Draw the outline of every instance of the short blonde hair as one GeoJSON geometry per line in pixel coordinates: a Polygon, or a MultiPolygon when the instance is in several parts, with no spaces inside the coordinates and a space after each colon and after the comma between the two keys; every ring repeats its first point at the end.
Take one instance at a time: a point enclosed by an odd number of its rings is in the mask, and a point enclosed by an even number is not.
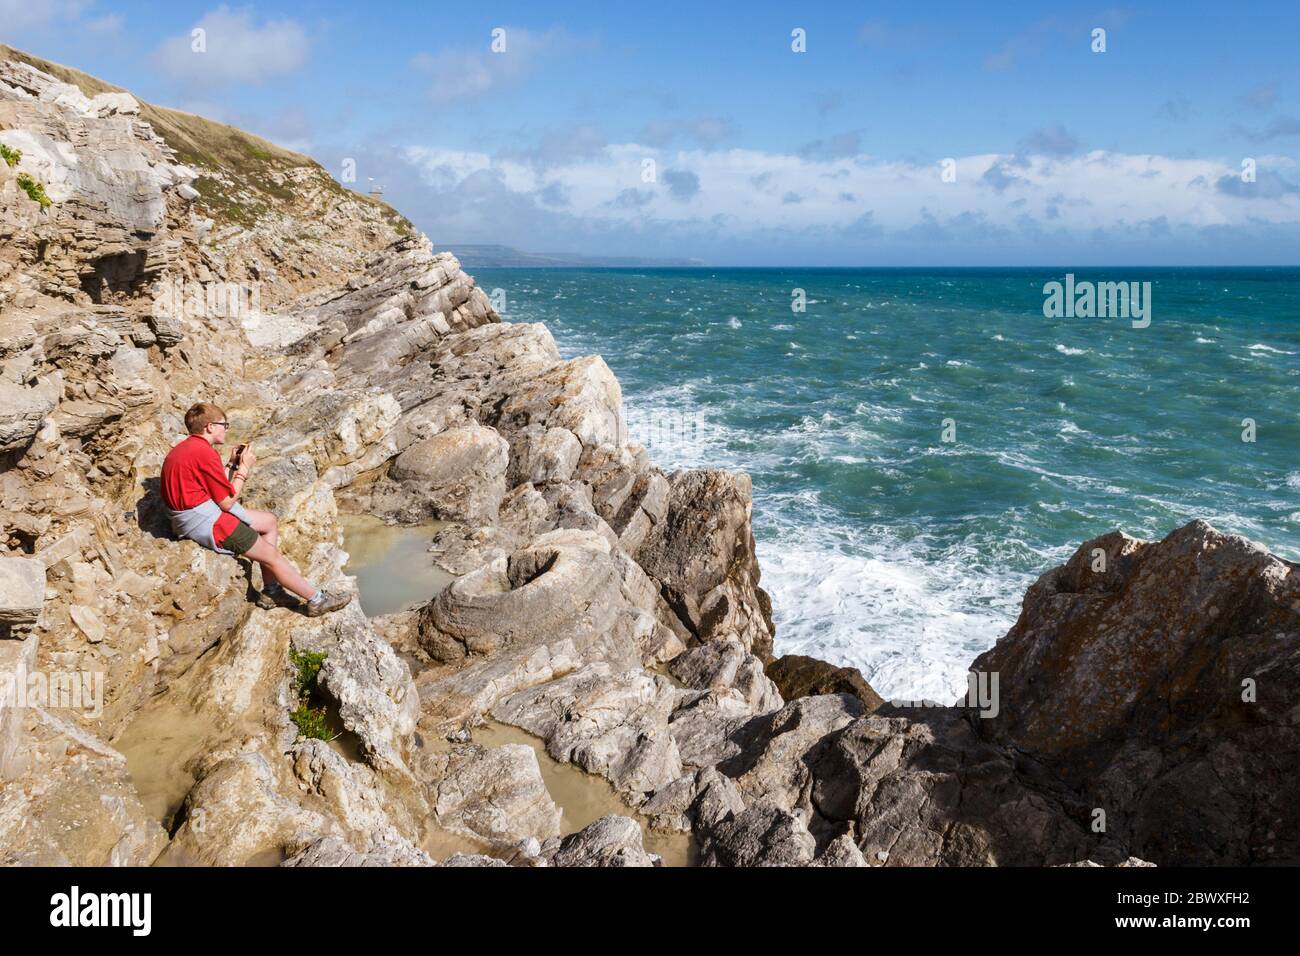
{"type": "Polygon", "coordinates": [[[185,425],[190,435],[197,435],[202,433],[208,424],[225,420],[225,411],[212,403],[198,402],[185,412],[185,425]]]}

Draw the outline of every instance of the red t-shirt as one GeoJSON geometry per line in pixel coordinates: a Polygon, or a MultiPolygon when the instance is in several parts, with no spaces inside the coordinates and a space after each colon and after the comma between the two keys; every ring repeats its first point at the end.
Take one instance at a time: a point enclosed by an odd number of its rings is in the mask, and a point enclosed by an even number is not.
{"type": "MultiPolygon", "coordinates": [[[[195,507],[210,499],[219,502],[227,497],[235,495],[235,490],[228,479],[219,455],[213,446],[201,436],[191,435],[171,449],[164,461],[161,474],[161,495],[168,507],[177,512],[195,507]]],[[[229,512],[222,511],[213,528],[213,538],[219,546],[237,526],[240,519],[229,512]]]]}

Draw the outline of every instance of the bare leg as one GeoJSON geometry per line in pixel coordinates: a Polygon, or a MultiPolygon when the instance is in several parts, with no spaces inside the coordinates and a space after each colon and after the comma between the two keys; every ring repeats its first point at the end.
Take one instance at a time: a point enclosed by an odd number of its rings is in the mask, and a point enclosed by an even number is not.
{"type": "MultiPolygon", "coordinates": [[[[276,517],[272,512],[246,509],[248,515],[250,519],[250,526],[259,533],[261,540],[269,543],[274,549],[278,550],[278,522],[276,517]]],[[[272,569],[263,563],[263,588],[278,583],[283,585],[285,583],[272,569]]]]}
{"type": "Polygon", "coordinates": [[[264,534],[244,555],[262,565],[264,580],[268,577],[279,582],[288,590],[307,601],[316,595],[316,590],[278,550],[264,534]]]}

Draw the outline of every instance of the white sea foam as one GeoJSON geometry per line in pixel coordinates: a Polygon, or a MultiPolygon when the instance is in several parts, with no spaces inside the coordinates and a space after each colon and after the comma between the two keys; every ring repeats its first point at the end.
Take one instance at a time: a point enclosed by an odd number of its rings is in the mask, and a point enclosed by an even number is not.
{"type": "Polygon", "coordinates": [[[1060,353],[1066,355],[1080,355],[1089,353],[1087,349],[1072,348],[1061,344],[1057,344],[1054,349],[1060,353]]]}
{"type": "Polygon", "coordinates": [[[875,690],[887,699],[931,700],[950,705],[965,691],[967,671],[974,657],[990,647],[1014,622],[1018,600],[1032,579],[1029,575],[971,572],[969,561],[960,556],[936,559],[916,548],[883,538],[865,546],[866,554],[843,553],[823,531],[783,529],[777,540],[761,540],[758,548],[763,587],[772,595],[777,654],[809,654],[833,663],[857,667],[875,690]]]}
{"type": "Polygon", "coordinates": [[[992,457],[1001,464],[1044,477],[1054,478],[1080,490],[1125,494],[1128,490],[1111,485],[1100,479],[1086,475],[1074,475],[1057,472],[1046,468],[1023,452],[1006,449],[993,452],[992,457]]]}
{"type": "Polygon", "coordinates": [[[903,412],[895,409],[862,401],[854,406],[854,414],[866,416],[873,421],[882,420],[899,422],[903,420],[903,412]]]}
{"type": "MultiPolygon", "coordinates": [[[[810,523],[806,516],[830,514],[815,489],[770,495],[755,487],[754,519],[763,586],[773,598],[777,653],[807,653],[837,664],[858,667],[871,685],[887,699],[927,699],[951,705],[964,691],[969,663],[1008,629],[1032,576],[1003,571],[981,572],[972,553],[928,554],[924,545],[896,541],[884,532],[828,522],[810,523]]],[[[757,471],[788,466],[791,460],[833,461],[850,466],[879,460],[870,453],[880,438],[860,424],[829,411],[803,416],[798,423],[770,435],[762,448],[717,419],[724,410],[695,406],[696,386],[690,382],[654,390],[627,409],[630,437],[651,432],[650,454],[660,468],[723,467],[757,471]],[[679,422],[685,427],[649,428],[650,423],[679,422]],[[846,454],[846,443],[860,454],[846,454]]],[[[894,410],[858,402],[854,414],[890,419],[899,417],[894,410]]]]}
{"type": "Polygon", "coordinates": [[[1276,348],[1260,343],[1256,343],[1246,347],[1251,351],[1259,351],[1287,355],[1295,355],[1297,353],[1276,348]]]}
{"type": "Polygon", "coordinates": [[[728,320],[729,326],[734,329],[738,329],[742,327],[742,322],[735,316],[730,316],[728,320]]]}

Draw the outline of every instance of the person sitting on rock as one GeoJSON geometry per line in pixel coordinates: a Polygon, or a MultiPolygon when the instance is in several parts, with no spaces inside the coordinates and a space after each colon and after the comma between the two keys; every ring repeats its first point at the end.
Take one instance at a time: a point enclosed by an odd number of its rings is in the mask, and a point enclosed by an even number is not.
{"type": "Polygon", "coordinates": [[[304,599],[303,613],[315,617],[344,607],[352,595],[331,593],[310,584],[278,550],[278,521],[272,512],[245,509],[236,500],[256,459],[250,447],[242,446],[231,453],[232,478],[228,479],[215,446],[223,444],[228,426],[223,409],[213,404],[200,402],[185,412],[185,423],[189,436],[172,448],[162,463],[161,492],[174,532],[218,553],[246,556],[262,565],[264,589],[257,599],[258,606],[268,609],[291,602],[285,588],[304,599]]]}

